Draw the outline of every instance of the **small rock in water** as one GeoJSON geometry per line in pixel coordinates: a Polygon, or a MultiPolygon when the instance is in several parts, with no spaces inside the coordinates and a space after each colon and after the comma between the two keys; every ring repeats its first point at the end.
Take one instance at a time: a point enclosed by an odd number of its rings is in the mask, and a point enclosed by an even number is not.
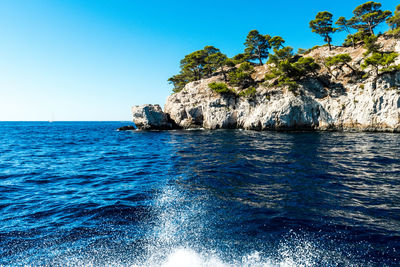
{"type": "Polygon", "coordinates": [[[136,130],[136,128],[134,126],[130,125],[128,126],[124,126],[117,129],[119,131],[125,131],[132,130],[136,130]]]}

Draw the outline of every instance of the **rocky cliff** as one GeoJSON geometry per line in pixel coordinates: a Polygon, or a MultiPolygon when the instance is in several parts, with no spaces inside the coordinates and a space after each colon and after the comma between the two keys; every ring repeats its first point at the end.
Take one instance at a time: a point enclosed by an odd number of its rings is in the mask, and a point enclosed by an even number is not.
{"type": "MultiPolygon", "coordinates": [[[[223,80],[222,75],[216,75],[210,78],[189,83],[183,90],[168,97],[165,106],[165,114],[181,128],[204,128],[208,129],[231,128],[239,128],[255,130],[290,130],[294,129],[368,131],[377,131],[400,132],[400,70],[377,75],[373,70],[366,69],[369,78],[355,79],[349,76],[350,69],[335,70],[327,67],[321,68],[318,77],[310,77],[303,80],[295,91],[282,87],[268,87],[262,82],[269,65],[255,67],[257,72],[252,75],[258,83],[255,94],[246,97],[235,94],[220,94],[213,91],[208,87],[209,83],[223,80]]],[[[351,65],[357,69],[363,60],[364,47],[360,46],[355,48],[336,47],[330,52],[327,47],[321,47],[313,50],[307,54],[322,64],[327,57],[343,53],[351,54],[352,59],[351,65]]],[[[384,50],[400,53],[400,40],[379,38],[384,50]]],[[[400,63],[399,58],[395,64],[400,63]]]]}

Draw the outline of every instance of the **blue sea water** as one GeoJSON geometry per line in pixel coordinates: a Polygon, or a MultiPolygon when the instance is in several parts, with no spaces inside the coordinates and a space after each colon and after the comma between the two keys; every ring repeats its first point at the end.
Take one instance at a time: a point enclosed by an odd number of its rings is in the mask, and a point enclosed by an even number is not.
{"type": "Polygon", "coordinates": [[[385,133],[359,133],[263,132],[232,130],[203,131],[117,132],[117,128],[128,124],[113,122],[0,122],[0,265],[11,266],[295,266],[395,266],[400,264],[400,135],[385,133]]]}

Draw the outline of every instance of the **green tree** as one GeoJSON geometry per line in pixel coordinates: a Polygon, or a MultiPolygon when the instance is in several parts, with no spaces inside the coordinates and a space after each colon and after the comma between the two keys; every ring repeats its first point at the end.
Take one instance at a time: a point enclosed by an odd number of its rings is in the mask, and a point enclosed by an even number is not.
{"type": "Polygon", "coordinates": [[[254,81],[251,75],[254,73],[254,68],[251,63],[247,62],[243,62],[236,70],[230,72],[229,75],[229,80],[230,84],[244,88],[246,88],[254,83],[254,81]]]}
{"type": "Polygon", "coordinates": [[[367,37],[372,36],[368,33],[366,33],[361,30],[357,32],[356,32],[353,34],[348,34],[344,41],[343,45],[345,46],[349,46],[357,43],[363,41],[365,37],[367,37]]]}
{"type": "Polygon", "coordinates": [[[351,26],[355,23],[355,21],[351,19],[349,20],[342,16],[337,20],[335,24],[338,26],[339,26],[337,30],[338,31],[345,31],[348,33],[348,37],[350,37],[352,44],[353,47],[355,47],[355,38],[353,34],[352,34],[350,30],[351,26]]]}
{"type": "Polygon", "coordinates": [[[384,53],[374,52],[370,57],[366,58],[363,64],[362,65],[363,70],[364,69],[370,66],[372,66],[374,69],[377,76],[379,73],[379,68],[382,67],[389,69],[390,65],[395,62],[395,61],[398,56],[398,54],[394,52],[388,53],[384,53]]]}
{"type": "Polygon", "coordinates": [[[178,92],[183,89],[186,84],[193,81],[199,80],[205,77],[209,77],[215,70],[210,67],[206,59],[215,54],[220,53],[220,50],[212,46],[205,46],[204,49],[193,52],[185,56],[180,62],[180,74],[175,75],[168,79],[169,83],[173,84],[174,88],[173,91],[178,92]]]}
{"type": "Polygon", "coordinates": [[[185,86],[190,81],[186,75],[182,73],[178,73],[180,74],[175,75],[168,79],[168,82],[174,86],[173,91],[174,93],[181,91],[185,86]]]}
{"type": "Polygon", "coordinates": [[[285,41],[282,37],[278,36],[275,36],[271,38],[269,42],[271,46],[274,50],[278,50],[282,47],[283,48],[284,46],[282,45],[286,42],[285,41]]]}
{"type": "Polygon", "coordinates": [[[356,73],[356,70],[349,64],[352,60],[351,56],[349,54],[345,53],[346,54],[339,54],[335,56],[329,57],[325,59],[325,63],[327,67],[336,66],[342,73],[343,71],[343,67],[346,66],[350,69],[351,69],[352,73],[356,73]]]}
{"type": "Polygon", "coordinates": [[[280,86],[288,86],[290,90],[294,90],[298,87],[298,83],[304,78],[311,74],[312,75],[316,76],[320,66],[315,62],[313,58],[309,57],[302,57],[298,58],[298,55],[289,58],[285,58],[279,59],[275,65],[271,70],[271,72],[266,74],[265,79],[273,81],[268,84],[271,86],[275,85],[280,86]]]}
{"type": "Polygon", "coordinates": [[[319,12],[314,20],[310,21],[310,27],[312,30],[312,32],[314,32],[324,37],[324,41],[328,43],[329,49],[330,51],[331,49],[331,43],[332,39],[331,35],[338,30],[337,29],[337,28],[332,27],[333,23],[332,19],[333,15],[329,12],[325,11],[323,12],[319,12]]]}
{"type": "Polygon", "coordinates": [[[303,78],[306,76],[310,74],[317,75],[317,72],[320,68],[319,64],[316,63],[314,59],[315,58],[309,57],[300,57],[297,62],[293,63],[294,68],[298,69],[299,70],[299,74],[297,76],[292,78],[299,79],[303,78]]]}
{"type": "Polygon", "coordinates": [[[269,48],[270,50],[271,46],[269,42],[271,38],[269,35],[262,35],[256,30],[251,30],[247,36],[246,41],[244,44],[246,48],[245,49],[245,53],[249,56],[249,60],[254,60],[258,59],[260,63],[260,65],[264,65],[262,60],[268,58],[269,52],[269,48]]]}
{"type": "Polygon", "coordinates": [[[208,70],[212,73],[219,70],[223,75],[225,81],[227,81],[226,71],[226,67],[232,66],[231,61],[226,55],[220,52],[217,52],[210,55],[205,59],[206,64],[204,68],[208,70]]]}
{"type": "Polygon", "coordinates": [[[381,4],[377,2],[370,1],[356,7],[353,13],[354,15],[352,19],[354,23],[351,27],[360,30],[358,31],[368,32],[372,35],[374,35],[374,28],[391,16],[392,12],[390,11],[381,11],[381,4]]]}
{"type": "Polygon", "coordinates": [[[180,62],[181,68],[184,72],[192,74],[191,75],[193,80],[199,80],[206,76],[211,74],[209,69],[205,69],[205,65],[207,64],[205,60],[207,57],[215,53],[219,52],[219,50],[212,46],[206,46],[203,50],[199,50],[191,53],[185,56],[180,62]]]}
{"type": "Polygon", "coordinates": [[[378,41],[378,37],[374,35],[369,35],[371,36],[365,36],[364,39],[364,47],[367,51],[364,54],[364,56],[366,56],[370,54],[370,53],[379,52],[382,47],[383,46],[376,41],[378,41]]]}
{"type": "Polygon", "coordinates": [[[249,60],[249,55],[245,53],[241,53],[236,55],[231,59],[232,61],[235,65],[240,64],[249,60]]]}
{"type": "Polygon", "coordinates": [[[218,93],[223,94],[232,93],[234,92],[230,89],[228,87],[225,83],[218,83],[215,82],[208,84],[208,87],[212,90],[218,93]]]}
{"type": "Polygon", "coordinates": [[[275,48],[275,53],[271,55],[270,56],[268,62],[268,63],[272,63],[276,66],[282,61],[288,59],[286,60],[291,60],[294,54],[293,53],[293,48],[289,46],[276,50],[275,48]]]}
{"type": "Polygon", "coordinates": [[[400,33],[400,5],[398,5],[395,10],[394,15],[386,20],[387,24],[391,27],[391,31],[388,33],[400,33]]]}
{"type": "Polygon", "coordinates": [[[255,96],[257,92],[255,88],[256,87],[250,87],[242,91],[238,94],[240,97],[251,98],[255,96]]]}

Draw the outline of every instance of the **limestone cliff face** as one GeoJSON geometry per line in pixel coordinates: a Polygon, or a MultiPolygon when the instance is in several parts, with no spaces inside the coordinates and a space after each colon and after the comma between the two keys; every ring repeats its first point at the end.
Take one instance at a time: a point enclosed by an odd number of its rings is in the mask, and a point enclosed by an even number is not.
{"type": "MultiPolygon", "coordinates": [[[[399,71],[376,76],[373,71],[366,70],[369,74],[369,79],[351,80],[346,73],[338,74],[336,78],[331,77],[325,82],[320,79],[310,78],[303,81],[296,92],[291,92],[284,88],[267,88],[260,83],[254,96],[249,98],[237,96],[233,94],[223,95],[214,92],[208,87],[209,83],[223,80],[218,75],[211,78],[189,83],[183,90],[168,97],[165,106],[165,112],[178,125],[183,128],[194,128],[199,127],[208,129],[229,128],[239,128],[256,130],[291,129],[378,131],[400,132],[400,75],[399,71]]],[[[328,52],[326,46],[312,51],[309,55],[322,62],[325,57],[348,52],[353,58],[352,66],[358,66],[362,60],[364,49],[360,47],[356,48],[338,48],[328,52]]],[[[386,50],[400,52],[400,41],[395,39],[386,40],[382,38],[380,41],[386,50]]],[[[261,79],[265,73],[266,66],[261,66],[256,69],[255,79],[261,79]]],[[[334,70],[323,68],[320,73],[325,76],[336,74],[334,70]]]]}
{"type": "Polygon", "coordinates": [[[327,93],[325,88],[317,81],[311,80],[303,85],[301,93],[297,94],[279,89],[259,91],[257,95],[250,99],[231,95],[221,95],[211,91],[208,87],[209,80],[204,80],[188,84],[184,90],[168,97],[165,107],[165,111],[181,128],[194,128],[199,127],[208,129],[229,128],[240,128],[257,130],[280,129],[352,130],[373,131],[400,131],[400,72],[390,73],[377,78],[376,85],[372,79],[362,84],[354,84],[336,88],[339,92],[327,93]]]}

